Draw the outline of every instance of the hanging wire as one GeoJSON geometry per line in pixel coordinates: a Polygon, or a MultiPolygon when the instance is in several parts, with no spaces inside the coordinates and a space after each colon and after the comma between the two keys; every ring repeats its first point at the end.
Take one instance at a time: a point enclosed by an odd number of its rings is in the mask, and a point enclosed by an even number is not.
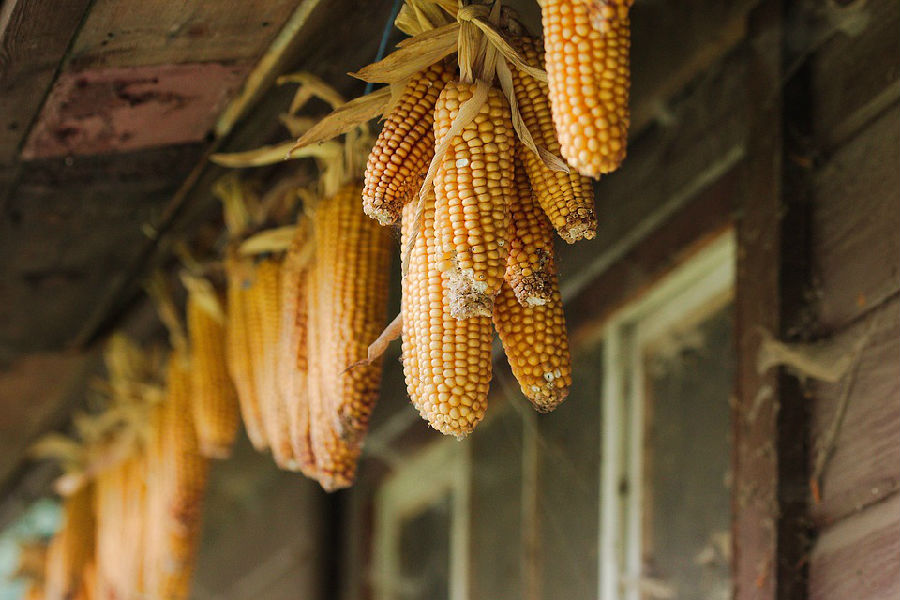
{"type": "MultiPolygon", "coordinates": [[[[379,47],[374,62],[378,62],[384,57],[389,37],[392,30],[394,22],[398,16],[403,0],[395,0],[389,17],[383,29],[379,47]]],[[[373,91],[374,83],[368,82],[365,89],[365,94],[369,94],[373,91]]]]}

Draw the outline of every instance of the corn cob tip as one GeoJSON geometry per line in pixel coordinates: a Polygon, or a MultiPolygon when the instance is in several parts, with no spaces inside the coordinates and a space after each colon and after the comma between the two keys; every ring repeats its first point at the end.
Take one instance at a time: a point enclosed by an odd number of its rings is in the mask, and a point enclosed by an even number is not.
{"type": "Polygon", "coordinates": [[[592,214],[580,215],[573,217],[567,217],[565,225],[559,229],[559,234],[567,244],[572,244],[583,239],[590,240],[595,238],[597,224],[596,217],[592,214]]]}
{"type": "Polygon", "coordinates": [[[473,290],[470,283],[458,273],[451,273],[448,277],[448,287],[449,295],[448,302],[451,316],[457,319],[465,319],[477,316],[491,317],[493,310],[493,299],[485,293],[473,290]]]}
{"type": "Polygon", "coordinates": [[[216,459],[220,460],[229,458],[231,455],[231,449],[230,445],[220,444],[208,442],[200,442],[200,452],[203,457],[211,459],[216,459]]]}

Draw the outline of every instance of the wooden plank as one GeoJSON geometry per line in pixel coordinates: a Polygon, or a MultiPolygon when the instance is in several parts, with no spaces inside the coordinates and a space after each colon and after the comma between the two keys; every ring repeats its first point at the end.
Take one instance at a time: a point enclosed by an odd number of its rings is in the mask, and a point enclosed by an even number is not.
{"type": "Polygon", "coordinates": [[[74,0],[62,2],[51,0],[8,0],[0,5],[0,166],[9,164],[16,156],[20,145],[52,82],[58,66],[91,0],[74,0]]]}
{"type": "Polygon", "coordinates": [[[818,50],[812,61],[813,74],[815,134],[827,150],[832,148],[853,135],[888,106],[900,99],[900,37],[897,33],[900,22],[900,5],[894,0],[873,0],[866,2],[854,2],[844,8],[833,2],[826,9],[829,25],[836,29],[832,38],[818,50]]]}
{"type": "MultiPolygon", "coordinates": [[[[822,482],[820,503],[812,506],[812,515],[818,523],[828,524],[897,492],[900,487],[900,365],[897,358],[900,353],[900,300],[896,298],[868,315],[866,319],[845,330],[829,342],[851,353],[858,337],[868,332],[872,333],[861,356],[853,385],[849,390],[847,410],[822,482]]],[[[814,446],[813,461],[824,449],[824,439],[843,396],[846,385],[843,381],[837,384],[815,383],[812,391],[813,399],[811,432],[814,446]]]]}
{"type": "Polygon", "coordinates": [[[734,436],[733,465],[734,469],[732,551],[735,600],[774,600],[778,597],[778,483],[777,428],[778,376],[772,372],[760,374],[756,367],[760,328],[780,331],[780,292],[779,288],[781,187],[782,179],[781,49],[782,29],[780,1],[765,1],[752,13],[749,30],[746,89],[749,110],[744,119],[749,135],[745,165],[741,216],[738,222],[738,263],[737,267],[735,333],[737,356],[736,398],[732,420],[734,436]]]}
{"type": "Polygon", "coordinates": [[[247,63],[228,66],[218,63],[204,63],[132,68],[108,68],[64,73],[58,78],[22,151],[22,158],[29,159],[62,156],[99,154],[130,151],[147,147],[198,142],[210,136],[218,114],[241,84],[249,68],[247,63]]]}
{"type": "Polygon", "coordinates": [[[127,267],[145,238],[144,225],[152,221],[170,195],[174,185],[197,156],[197,146],[181,146],[161,150],[67,161],[63,159],[39,161],[25,165],[20,184],[7,204],[4,219],[0,226],[0,345],[23,351],[58,349],[68,344],[81,327],[85,316],[96,305],[98,290],[104,289],[116,274],[127,267]]]}
{"type": "Polygon", "coordinates": [[[632,133],[640,132],[657,119],[668,121],[671,117],[668,104],[673,96],[699,75],[709,70],[745,37],[746,29],[746,13],[755,2],[744,0],[724,3],[713,0],[677,0],[664,2],[637,2],[631,12],[632,32],[631,60],[632,68],[632,133]]]}
{"type": "Polygon", "coordinates": [[[218,0],[199,0],[188,3],[172,0],[143,1],[139,0],[96,0],[73,46],[70,67],[77,70],[102,66],[143,66],[202,62],[253,61],[262,53],[294,9],[298,0],[249,0],[226,4],[218,0]]]}
{"type": "Polygon", "coordinates": [[[89,368],[94,366],[91,353],[38,353],[20,356],[0,368],[0,404],[4,408],[0,412],[0,490],[5,490],[8,478],[15,472],[28,445],[49,428],[58,426],[70,409],[74,390],[85,378],[89,368]]]}
{"type": "MultiPolygon", "coordinates": [[[[277,64],[287,70],[308,70],[328,81],[348,97],[361,92],[363,85],[345,74],[350,70],[370,61],[375,53],[378,41],[371,33],[372,23],[384,23],[390,11],[390,5],[379,3],[360,3],[349,0],[331,0],[317,5],[297,35],[298,40],[277,64]]],[[[138,291],[138,284],[145,274],[169,258],[170,246],[160,240],[175,236],[179,230],[188,231],[199,222],[197,217],[208,217],[210,208],[218,203],[210,191],[212,184],[224,170],[207,163],[205,157],[194,169],[153,224],[158,235],[147,241],[130,267],[113,280],[85,323],[78,337],[80,344],[88,343],[112,329],[127,309],[127,303],[138,291]]],[[[267,90],[255,112],[240,123],[231,134],[216,141],[208,151],[236,151],[252,148],[275,139],[282,140],[286,137],[276,117],[289,106],[292,90],[287,87],[267,90]]]]}
{"type": "Polygon", "coordinates": [[[813,254],[818,283],[817,295],[819,299],[821,324],[829,330],[838,328],[880,303],[900,288],[900,198],[897,193],[900,184],[900,106],[896,106],[876,120],[835,154],[816,176],[815,194],[813,254]]]}
{"type": "Polygon", "coordinates": [[[888,600],[900,597],[900,495],[895,494],[889,498],[824,530],[816,542],[810,557],[810,567],[809,600],[888,600]]]}

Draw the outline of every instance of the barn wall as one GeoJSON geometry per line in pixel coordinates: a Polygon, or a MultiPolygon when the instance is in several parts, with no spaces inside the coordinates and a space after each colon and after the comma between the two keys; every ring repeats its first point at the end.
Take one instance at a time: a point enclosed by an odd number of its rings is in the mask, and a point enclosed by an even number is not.
{"type": "Polygon", "coordinates": [[[838,384],[817,383],[813,389],[811,473],[823,453],[833,451],[821,477],[820,497],[813,499],[811,511],[816,537],[811,548],[809,597],[814,600],[897,598],[900,594],[900,510],[897,505],[900,480],[900,305],[898,294],[900,271],[900,102],[900,5],[893,0],[862,3],[843,11],[832,7],[833,17],[847,27],[825,43],[812,60],[814,135],[821,158],[814,174],[812,213],[812,260],[816,297],[812,304],[825,337],[855,359],[848,375],[838,384]],[[846,401],[847,411],[832,447],[827,443],[842,401],[846,401]]]}

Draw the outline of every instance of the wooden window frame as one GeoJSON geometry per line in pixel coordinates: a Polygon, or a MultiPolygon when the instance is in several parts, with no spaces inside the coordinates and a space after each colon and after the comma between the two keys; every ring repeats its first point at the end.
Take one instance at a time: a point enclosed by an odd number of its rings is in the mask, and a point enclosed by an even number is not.
{"type": "Polygon", "coordinates": [[[373,540],[376,544],[373,595],[376,600],[391,600],[397,597],[386,583],[397,580],[399,538],[400,528],[405,518],[413,514],[449,491],[452,495],[452,506],[450,536],[449,596],[451,600],[466,600],[468,593],[469,518],[471,461],[470,444],[461,444],[452,439],[430,444],[420,453],[407,461],[379,486],[374,507],[376,518],[373,540]]]}
{"type": "Polygon", "coordinates": [[[644,295],[612,314],[604,327],[604,386],[601,442],[602,446],[598,585],[599,600],[640,600],[641,558],[643,483],[644,406],[646,399],[643,386],[634,384],[643,380],[643,364],[640,358],[646,343],[678,324],[693,322],[726,304],[734,298],[736,270],[736,245],[734,232],[728,230],[658,281],[644,295]]]}

